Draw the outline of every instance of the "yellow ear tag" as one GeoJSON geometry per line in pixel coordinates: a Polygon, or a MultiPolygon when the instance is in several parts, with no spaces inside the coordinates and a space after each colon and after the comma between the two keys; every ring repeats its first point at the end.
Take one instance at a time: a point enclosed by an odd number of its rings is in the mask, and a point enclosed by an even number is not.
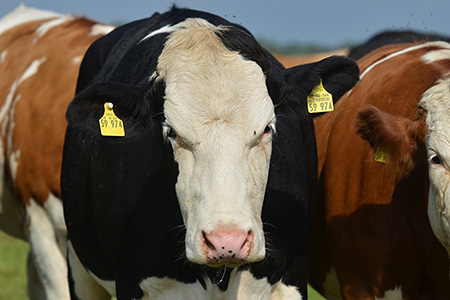
{"type": "Polygon", "coordinates": [[[322,81],[320,78],[320,83],[314,87],[310,94],[307,97],[307,104],[309,113],[316,113],[329,112],[334,110],[332,98],[332,94],[325,90],[322,83],[322,81]]]}
{"type": "Polygon", "coordinates": [[[385,163],[387,163],[388,153],[386,149],[386,148],[381,145],[378,145],[376,150],[375,157],[375,161],[385,163]]]}
{"type": "Polygon", "coordinates": [[[104,112],[103,116],[99,120],[100,130],[102,136],[116,136],[121,137],[125,136],[124,126],[123,121],[116,116],[113,110],[113,104],[110,102],[106,102],[104,105],[104,112]]]}

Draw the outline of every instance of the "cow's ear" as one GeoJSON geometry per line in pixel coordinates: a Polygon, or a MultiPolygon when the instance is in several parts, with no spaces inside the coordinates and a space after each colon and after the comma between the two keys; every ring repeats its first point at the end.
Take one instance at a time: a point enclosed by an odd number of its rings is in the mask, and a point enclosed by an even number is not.
{"type": "Polygon", "coordinates": [[[383,152],[386,157],[386,163],[392,173],[400,177],[405,175],[412,171],[417,156],[420,150],[419,145],[423,145],[426,137],[427,129],[425,113],[421,110],[419,110],[417,119],[413,120],[403,117],[384,112],[373,106],[368,106],[367,108],[358,112],[355,123],[355,128],[357,132],[361,137],[369,142],[373,150],[374,157],[377,152],[383,152]]]}
{"type": "MultiPolygon", "coordinates": [[[[311,94],[312,90],[322,82],[322,84],[325,90],[332,95],[333,104],[337,102],[343,94],[352,88],[359,81],[359,68],[355,61],[349,58],[342,56],[332,56],[317,62],[290,68],[285,71],[284,77],[289,87],[293,88],[296,92],[295,94],[299,101],[305,102],[301,104],[307,109],[306,98],[311,94]]],[[[321,114],[310,114],[314,116],[321,114]]]]}
{"type": "Polygon", "coordinates": [[[66,118],[70,126],[82,127],[89,130],[100,133],[100,118],[102,118],[105,112],[105,103],[112,103],[112,110],[119,120],[123,121],[126,136],[134,135],[147,126],[148,126],[154,116],[158,114],[158,109],[161,110],[158,103],[162,103],[162,99],[153,99],[162,97],[155,92],[149,93],[137,87],[118,83],[110,82],[90,86],[78,93],[72,101],[69,106],[66,113],[66,118]]]}

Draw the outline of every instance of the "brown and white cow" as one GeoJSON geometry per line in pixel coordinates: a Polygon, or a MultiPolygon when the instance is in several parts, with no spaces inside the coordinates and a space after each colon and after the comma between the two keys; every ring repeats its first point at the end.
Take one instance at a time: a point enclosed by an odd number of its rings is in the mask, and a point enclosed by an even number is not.
{"type": "Polygon", "coordinates": [[[93,41],[110,31],[112,27],[96,23],[91,20],[71,15],[60,15],[55,13],[21,6],[0,20],[0,189],[0,229],[16,237],[27,240],[31,246],[28,264],[28,291],[31,299],[69,299],[65,253],[66,228],[63,217],[62,206],[60,199],[60,174],[64,136],[66,128],[65,113],[68,104],[74,94],[79,65],[86,50],[93,41]]]}
{"type": "Polygon", "coordinates": [[[434,195],[447,195],[448,180],[449,144],[450,52],[450,44],[443,42],[425,43],[390,45],[370,53],[358,62],[361,70],[361,81],[337,103],[334,113],[319,118],[315,121],[318,151],[320,180],[323,197],[311,235],[309,265],[311,284],[330,299],[450,299],[449,263],[447,253],[434,235],[427,216],[428,192],[430,186],[430,208],[432,220],[446,222],[447,211],[445,201],[438,197],[434,203],[434,195]],[[425,145],[427,130],[429,137],[425,145]]]}

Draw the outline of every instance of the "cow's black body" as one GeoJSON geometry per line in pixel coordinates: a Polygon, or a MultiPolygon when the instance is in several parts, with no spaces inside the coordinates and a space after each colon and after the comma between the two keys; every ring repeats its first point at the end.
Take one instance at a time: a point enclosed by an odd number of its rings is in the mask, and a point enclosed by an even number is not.
{"type": "MultiPolygon", "coordinates": [[[[116,280],[117,299],[140,299],[144,293],[138,285],[142,279],[152,277],[169,277],[187,283],[199,281],[205,289],[205,281],[219,282],[222,276],[220,270],[190,263],[184,258],[184,235],[183,224],[174,187],[178,171],[169,145],[163,141],[162,133],[164,82],[148,81],[156,67],[158,58],[168,34],[163,32],[143,42],[139,41],[149,33],[168,24],[176,24],[190,17],[202,18],[213,24],[230,26],[231,30],[226,31],[219,36],[228,49],[238,51],[247,59],[255,61],[264,70],[268,91],[276,107],[277,133],[274,138],[270,170],[262,216],[266,238],[267,255],[263,261],[239,267],[248,270],[257,278],[267,278],[272,285],[281,280],[286,284],[296,286],[306,296],[306,237],[317,189],[316,154],[313,121],[306,111],[306,97],[321,77],[327,90],[333,94],[335,100],[356,83],[358,76],[357,66],[349,59],[337,57],[314,64],[286,70],[243,28],[211,14],[188,10],[173,9],[167,13],[119,27],[110,34],[94,43],[86,54],[81,67],[76,95],[67,112],[68,126],[65,145],[62,175],[62,192],[67,226],[70,240],[80,260],[87,269],[103,280],[116,280]],[[116,114],[124,121],[126,136],[122,138],[100,136],[98,121],[103,112],[103,104],[106,100],[113,102],[116,114]]],[[[227,289],[229,269],[218,286],[223,290],[227,289]]]]}

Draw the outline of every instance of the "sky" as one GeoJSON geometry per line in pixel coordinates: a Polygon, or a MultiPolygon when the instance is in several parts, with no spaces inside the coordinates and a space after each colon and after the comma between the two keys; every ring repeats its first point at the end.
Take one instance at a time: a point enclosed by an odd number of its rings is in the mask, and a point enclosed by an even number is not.
{"type": "Polygon", "coordinates": [[[64,14],[70,13],[89,17],[97,21],[109,24],[116,23],[124,23],[151,16],[155,12],[164,12],[174,3],[181,7],[186,7],[210,12],[242,25],[252,32],[255,37],[285,44],[292,43],[312,43],[332,48],[336,48],[347,43],[359,43],[384,30],[413,30],[450,36],[450,0],[311,0],[307,1],[297,0],[177,0],[171,1],[161,0],[20,0],[0,0],[0,16],[7,14],[22,3],[28,6],[52,11],[64,14]]]}

